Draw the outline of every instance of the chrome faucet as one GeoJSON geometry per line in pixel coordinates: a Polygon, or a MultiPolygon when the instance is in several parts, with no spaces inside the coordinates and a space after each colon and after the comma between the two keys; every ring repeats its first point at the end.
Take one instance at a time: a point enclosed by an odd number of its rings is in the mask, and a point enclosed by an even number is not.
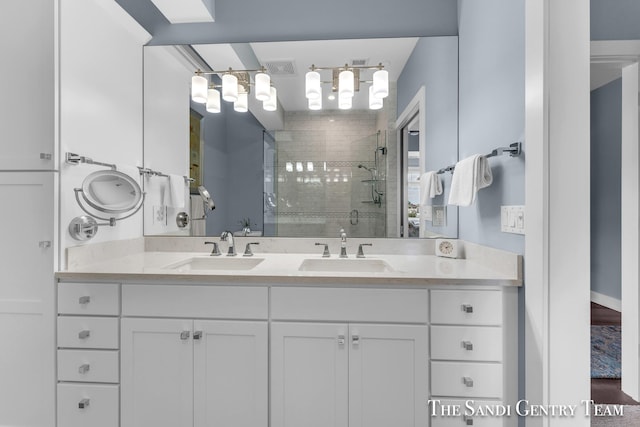
{"type": "Polygon", "coordinates": [[[348,256],[346,251],[347,247],[347,235],[344,229],[340,229],[341,245],[340,253],[339,257],[342,258],[347,258],[348,256]]]}
{"type": "Polygon", "coordinates": [[[228,251],[227,256],[236,256],[237,254],[235,248],[234,240],[232,232],[228,231],[224,231],[221,235],[221,241],[227,241],[229,246],[228,247],[228,251]]]}

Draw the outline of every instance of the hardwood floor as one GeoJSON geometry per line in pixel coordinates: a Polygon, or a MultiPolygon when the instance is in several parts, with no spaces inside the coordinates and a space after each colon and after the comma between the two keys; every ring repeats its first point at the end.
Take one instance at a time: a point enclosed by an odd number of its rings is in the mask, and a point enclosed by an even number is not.
{"type": "MultiPolygon", "coordinates": [[[[594,402],[600,404],[612,404],[639,405],[640,403],[635,401],[621,390],[621,379],[591,379],[591,397],[594,402]]],[[[621,325],[621,313],[591,302],[591,325],[621,325]]]]}

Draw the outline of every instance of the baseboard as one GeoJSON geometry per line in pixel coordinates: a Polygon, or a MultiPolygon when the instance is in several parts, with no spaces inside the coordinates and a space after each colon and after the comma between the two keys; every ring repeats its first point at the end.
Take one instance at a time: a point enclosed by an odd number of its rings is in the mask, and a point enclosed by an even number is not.
{"type": "Polygon", "coordinates": [[[591,301],[616,311],[620,312],[622,311],[621,300],[593,291],[591,291],[591,301]]]}

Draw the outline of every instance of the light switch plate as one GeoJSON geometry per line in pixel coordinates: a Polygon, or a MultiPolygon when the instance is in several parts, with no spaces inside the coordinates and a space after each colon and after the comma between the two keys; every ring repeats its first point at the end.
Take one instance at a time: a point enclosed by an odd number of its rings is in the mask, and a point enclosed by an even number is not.
{"type": "Polygon", "coordinates": [[[501,231],[503,232],[517,234],[525,234],[525,211],[524,206],[519,205],[515,206],[501,206],[501,231]]]}

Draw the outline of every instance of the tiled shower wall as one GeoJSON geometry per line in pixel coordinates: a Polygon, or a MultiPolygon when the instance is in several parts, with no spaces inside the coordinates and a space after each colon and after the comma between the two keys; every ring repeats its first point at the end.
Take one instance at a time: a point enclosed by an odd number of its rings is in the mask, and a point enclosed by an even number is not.
{"type": "MultiPolygon", "coordinates": [[[[351,111],[285,112],[285,130],[276,132],[276,165],[275,172],[277,204],[275,211],[276,232],[278,236],[338,236],[342,227],[350,237],[386,237],[386,194],[379,205],[372,202],[372,185],[370,172],[363,168],[357,168],[361,164],[369,168],[374,167],[374,158],[376,147],[385,145],[384,129],[381,136],[377,136],[380,113],[367,111],[349,110],[351,111]]],[[[378,151],[378,178],[386,178],[386,156],[378,151]]],[[[386,193],[384,180],[377,183],[379,192],[386,193]]]]}

